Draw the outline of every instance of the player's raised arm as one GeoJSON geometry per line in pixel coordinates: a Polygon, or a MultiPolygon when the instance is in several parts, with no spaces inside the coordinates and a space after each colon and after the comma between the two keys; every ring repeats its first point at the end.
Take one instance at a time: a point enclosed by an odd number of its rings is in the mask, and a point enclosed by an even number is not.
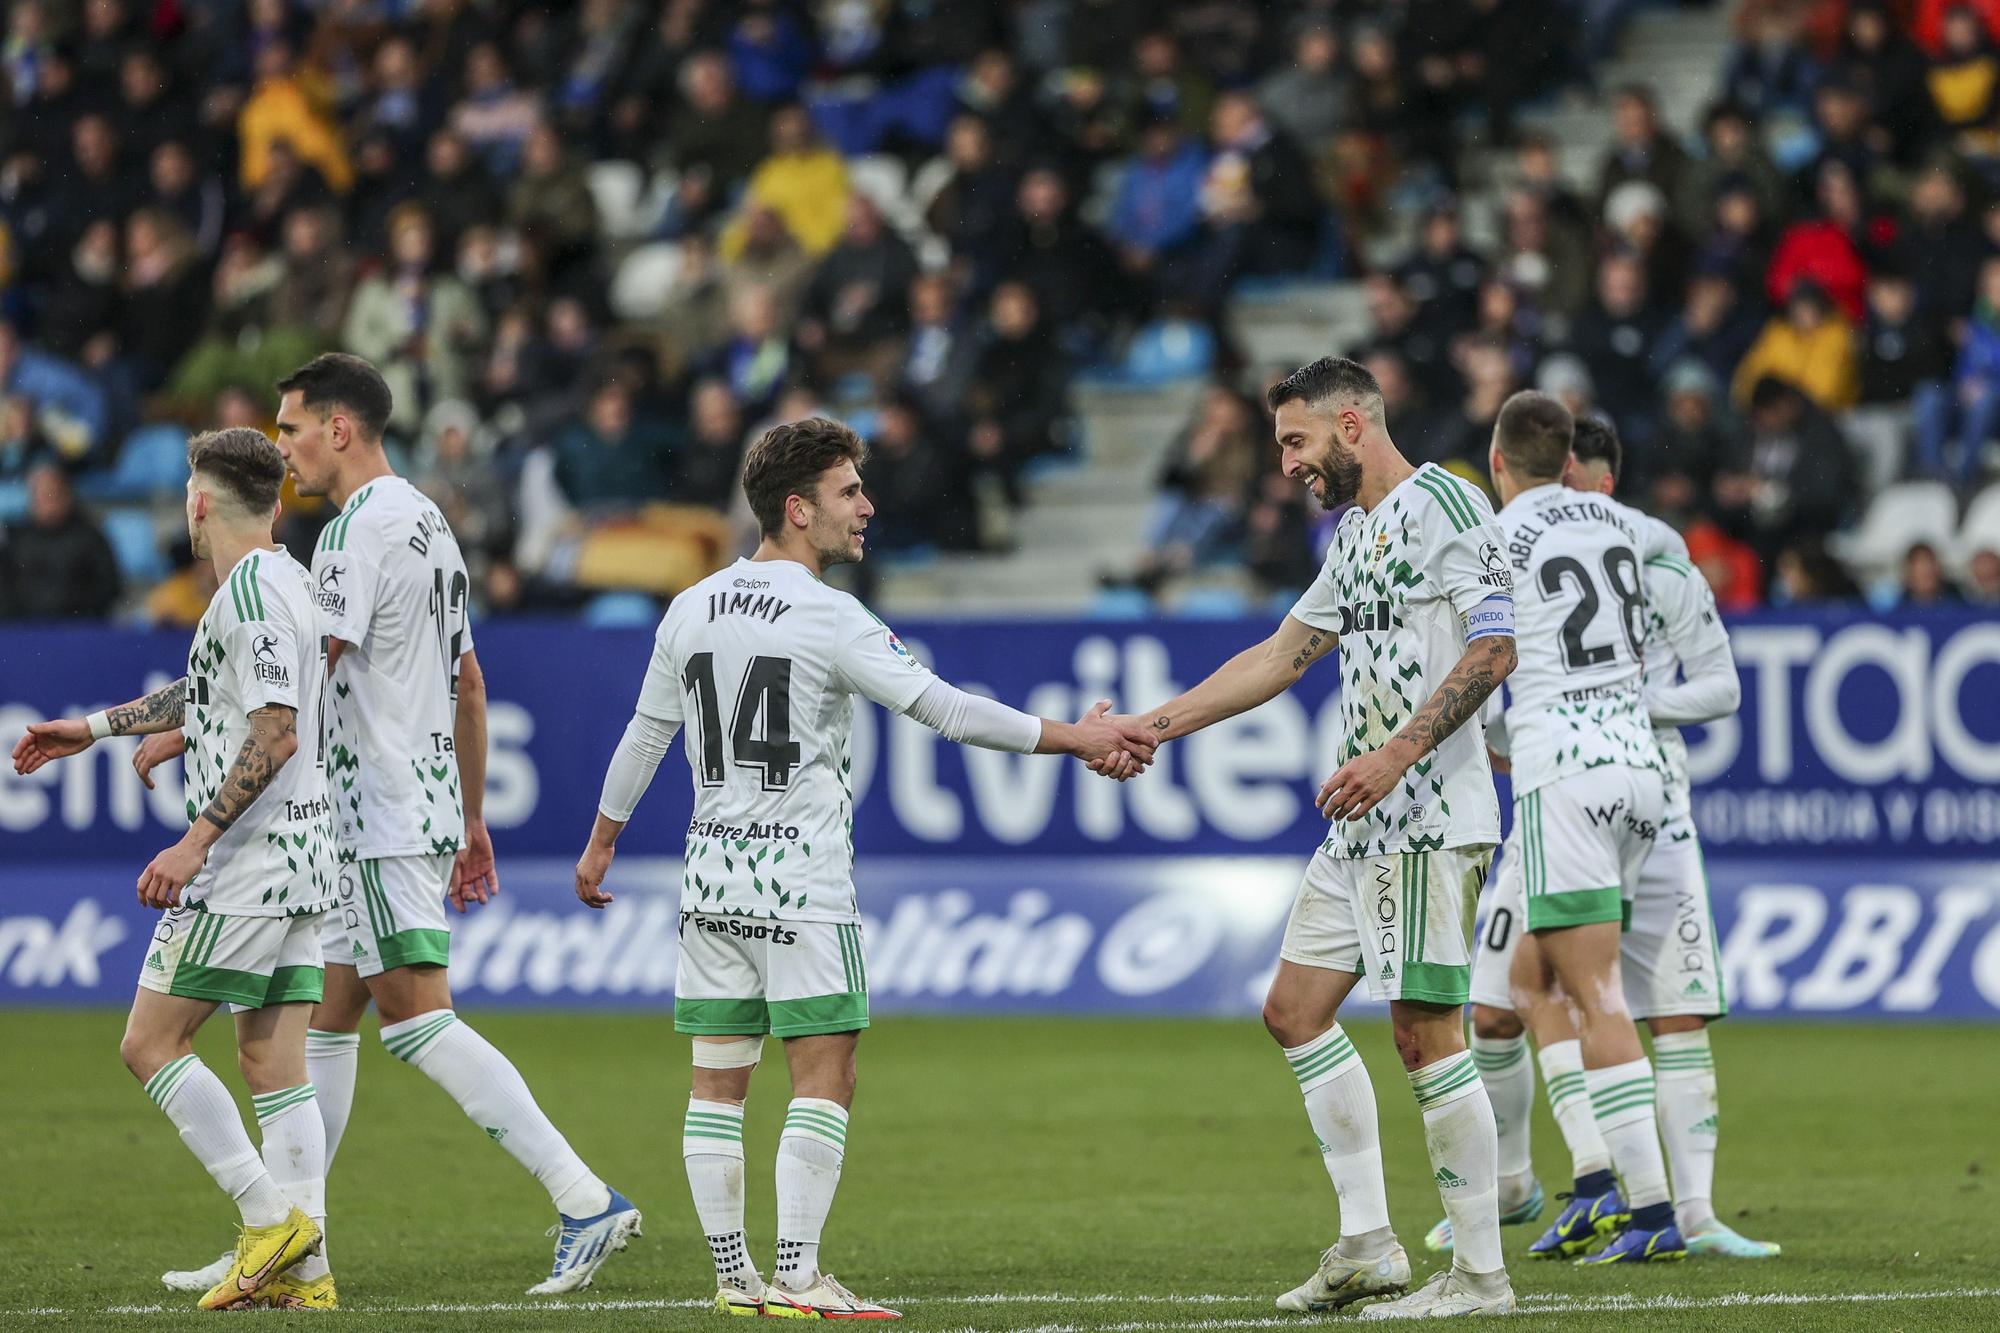
{"type": "Polygon", "coordinates": [[[185,676],[141,698],[79,719],[69,718],[30,724],[24,736],[15,744],[12,754],[16,774],[29,775],[51,761],[83,752],[100,739],[115,735],[151,734],[179,728],[183,724],[186,695],[185,676]]]}
{"type": "Polygon", "coordinates": [[[1189,691],[1137,717],[1147,734],[1160,743],[1179,738],[1262,705],[1294,684],[1313,663],[1328,655],[1338,642],[1338,634],[1288,614],[1269,638],[1235,655],[1189,691]]]}
{"type": "Polygon", "coordinates": [[[855,601],[851,623],[845,624],[834,666],[852,689],[886,708],[912,718],[954,742],[1023,754],[1067,754],[1099,767],[1121,752],[1133,755],[1138,769],[1150,763],[1156,742],[1136,720],[1110,716],[1108,701],[1101,701],[1074,723],[1038,717],[950,685],[917,661],[889,629],[855,601]]]}
{"type": "Polygon", "coordinates": [[[454,727],[454,751],[459,769],[465,840],[455,859],[449,896],[461,915],[467,910],[468,901],[483,904],[499,891],[500,884],[491,839],[483,814],[487,756],[487,698],[484,680],[474,652],[468,648],[460,657],[454,727]]]}

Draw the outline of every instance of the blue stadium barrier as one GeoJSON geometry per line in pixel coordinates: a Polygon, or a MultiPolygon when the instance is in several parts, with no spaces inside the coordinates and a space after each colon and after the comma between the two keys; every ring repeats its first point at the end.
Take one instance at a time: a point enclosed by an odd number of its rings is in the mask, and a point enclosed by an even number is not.
{"type": "MultiPolygon", "coordinates": [[[[951,967],[880,991],[885,1004],[1221,1012],[1255,984],[1270,960],[1265,901],[1281,901],[1326,827],[1309,803],[1313,787],[1338,764],[1342,725],[1335,670],[1320,668],[1266,707],[1177,743],[1142,780],[1108,785],[1065,761],[952,747],[914,722],[858,707],[853,738],[856,845],[878,959],[922,946],[951,967]],[[1199,963],[1186,977],[1121,991],[1107,977],[1137,975],[1183,953],[1199,963]],[[1034,972],[1042,956],[1069,959],[1058,971],[1034,972]]],[[[1968,610],[1862,619],[1849,607],[1739,617],[1730,622],[1745,696],[1737,717],[1688,732],[1694,799],[1739,1013],[1902,1015],[1992,1019],[2000,986],[2000,622],[1968,610]]],[[[464,925],[465,962],[485,995],[503,1002],[653,1003],[671,979],[672,900],[663,896],[692,808],[681,759],[669,760],[628,828],[619,862],[645,918],[597,918],[570,910],[567,875],[650,654],[651,616],[633,629],[585,631],[572,622],[482,624],[477,639],[490,690],[488,816],[510,885],[504,906],[464,925]]],[[[130,770],[131,737],[23,779],[0,770],[0,1000],[128,998],[130,949],[149,927],[128,891],[132,873],[186,826],[179,765],[163,766],[149,792],[130,770]]],[[[1124,621],[900,621],[903,640],[950,679],[1044,714],[1073,716],[1103,696],[1134,706],[1170,697],[1270,630],[1272,616],[1216,621],[1155,620],[1139,598],[1124,621]]],[[[0,680],[0,732],[117,702],[182,673],[185,634],[10,627],[0,680]]]]}

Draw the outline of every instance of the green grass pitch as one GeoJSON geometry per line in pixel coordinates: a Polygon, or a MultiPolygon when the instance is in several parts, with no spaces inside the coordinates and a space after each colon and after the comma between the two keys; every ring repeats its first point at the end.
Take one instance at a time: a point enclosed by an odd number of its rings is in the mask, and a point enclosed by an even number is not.
{"type": "MultiPolygon", "coordinates": [[[[1286,1065],[1254,1022],[886,1018],[867,1036],[845,1175],[823,1252],[828,1267],[864,1295],[901,1303],[906,1327],[1149,1332],[1349,1323],[1352,1316],[1279,1317],[1270,1299],[1306,1276],[1335,1232],[1334,1201],[1286,1065]]],[[[1990,1031],[1974,1028],[1728,1024],[1716,1036],[1724,1108],[1718,1204],[1739,1230],[1783,1242],[1783,1258],[1758,1264],[1710,1260],[1608,1272],[1526,1261],[1530,1227],[1505,1233],[1524,1326],[1687,1330],[2000,1328],[2000,1071],[1990,1031]]],[[[546,1108],[593,1166],[646,1209],[646,1233],[579,1297],[534,1304],[521,1293],[546,1272],[552,1215],[542,1191],[420,1075],[385,1055],[368,1026],[354,1118],[331,1183],[332,1253],[344,1307],[338,1316],[238,1314],[256,1325],[331,1317],[345,1329],[668,1329],[722,1326],[699,1302],[714,1289],[679,1162],[680,1111],[688,1084],[686,1046],[662,1015],[472,1014],[467,1016],[517,1062],[546,1108]]],[[[207,1262],[229,1239],[234,1214],[117,1060],[118,1013],[0,1011],[7,1060],[0,1118],[0,1328],[191,1326],[210,1319],[156,1285],[159,1271],[207,1262]]],[[[1353,1030],[1378,1089],[1393,1216],[1421,1276],[1435,1265],[1419,1241],[1438,1213],[1416,1112],[1383,1024],[1353,1030]]],[[[787,1089],[775,1059],[755,1079],[748,1129],[752,1253],[767,1270],[774,1239],[770,1164],[787,1089]]],[[[1536,1164],[1552,1195],[1564,1183],[1567,1159],[1545,1110],[1537,1123],[1536,1164]]],[[[199,1050],[237,1086],[225,1022],[209,1024],[199,1050]]]]}

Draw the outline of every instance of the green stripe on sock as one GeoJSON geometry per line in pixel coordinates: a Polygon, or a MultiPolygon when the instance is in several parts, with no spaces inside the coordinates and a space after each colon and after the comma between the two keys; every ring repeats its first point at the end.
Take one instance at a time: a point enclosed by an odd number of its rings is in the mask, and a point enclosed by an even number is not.
{"type": "Polygon", "coordinates": [[[1429,1068],[1412,1072],[1410,1076],[1413,1085],[1420,1087],[1428,1086],[1455,1076],[1464,1069],[1471,1066],[1470,1053],[1460,1052],[1429,1068]]]}
{"type": "Polygon", "coordinates": [[[785,1122],[785,1130],[797,1129],[821,1134],[844,1142],[846,1127],[844,1123],[829,1115],[795,1111],[789,1113],[785,1122]]]}
{"type": "Polygon", "coordinates": [[[145,1085],[145,1093],[157,1104],[163,1104],[166,1096],[179,1082],[197,1059],[196,1055],[190,1054],[171,1061],[160,1069],[145,1085]]]}
{"type": "Polygon", "coordinates": [[[801,1110],[788,1110],[786,1125],[802,1124],[826,1127],[842,1133],[846,1130],[847,1123],[844,1119],[826,1112],[807,1109],[801,1110]]]}
{"type": "Polygon", "coordinates": [[[263,1097],[253,1098],[253,1108],[258,1124],[263,1125],[281,1113],[315,1098],[314,1084],[307,1083],[302,1085],[263,1097]]]}
{"type": "Polygon", "coordinates": [[[1412,1074],[1411,1084],[1420,1106],[1427,1106],[1444,1096],[1478,1080],[1478,1069],[1468,1056],[1461,1054],[1435,1069],[1412,1074]]]}
{"type": "Polygon", "coordinates": [[[398,1058],[407,1062],[447,1027],[456,1021],[454,1013],[447,1012],[417,1029],[383,1038],[385,1047],[398,1058]]]}
{"type": "Polygon", "coordinates": [[[1343,1033],[1339,1039],[1315,1050],[1290,1062],[1296,1078],[1303,1083],[1344,1062],[1354,1055],[1354,1049],[1343,1033]]]}

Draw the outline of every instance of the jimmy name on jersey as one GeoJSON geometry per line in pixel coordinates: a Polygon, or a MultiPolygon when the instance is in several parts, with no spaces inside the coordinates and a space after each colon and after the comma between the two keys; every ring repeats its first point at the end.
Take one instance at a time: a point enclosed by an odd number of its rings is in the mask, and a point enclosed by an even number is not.
{"type": "Polygon", "coordinates": [[[837,922],[857,919],[853,879],[851,721],[855,694],[905,712],[935,678],[859,600],[827,585],[795,561],[741,559],[676,596],[660,626],[636,711],[680,728],[694,782],[695,804],[684,847],[683,912],[837,922]]]}
{"type": "MultiPolygon", "coordinates": [[[[1649,633],[1646,646],[1643,679],[1646,692],[1678,683],[1682,645],[1692,657],[1729,647],[1729,639],[1707,579],[1683,557],[1664,553],[1647,559],[1644,567],[1649,633]]],[[[1683,825],[1692,811],[1686,745],[1677,726],[1665,725],[1654,727],[1665,781],[1665,828],[1683,825]]]]}
{"type": "Polygon", "coordinates": [[[195,631],[188,658],[184,774],[188,819],[192,823],[220,790],[250,731],[249,714],[263,707],[280,706],[296,710],[297,748],[264,790],[210,848],[204,868],[183,892],[182,903],[235,917],[301,915],[326,909],[333,903],[334,843],[321,728],[325,647],[309,573],[283,550],[255,550],[240,560],[216,592],[195,631]]]}
{"type": "Polygon", "coordinates": [[[360,487],[322,533],[312,562],[318,602],[330,635],[347,643],[332,672],[329,785],[336,805],[342,861],[451,853],[460,848],[464,827],[455,740],[457,682],[461,657],[472,645],[466,569],[455,538],[437,507],[412,484],[398,476],[385,476],[360,487]]]}
{"type": "MultiPolygon", "coordinates": [[[[1338,634],[1344,736],[1341,762],[1386,744],[1434,694],[1481,631],[1467,625],[1487,600],[1511,596],[1512,582],[1490,506],[1481,492],[1442,469],[1425,463],[1367,513],[1355,506],[1341,519],[1319,576],[1289,613],[1297,620],[1338,634]]],[[[1406,771],[1398,786],[1360,820],[1336,822],[1321,849],[1331,856],[1355,858],[1498,842],[1500,821],[1481,725],[1470,721],[1406,771]]]]}
{"type": "Polygon", "coordinates": [[[1644,702],[1641,676],[1648,631],[1643,562],[1663,548],[1657,522],[1607,497],[1550,484],[1520,492],[1499,514],[1507,558],[1514,573],[1518,662],[1508,681],[1506,717],[1514,792],[1519,797],[1561,777],[1610,764],[1660,769],[1659,752],[1644,702]]]}

